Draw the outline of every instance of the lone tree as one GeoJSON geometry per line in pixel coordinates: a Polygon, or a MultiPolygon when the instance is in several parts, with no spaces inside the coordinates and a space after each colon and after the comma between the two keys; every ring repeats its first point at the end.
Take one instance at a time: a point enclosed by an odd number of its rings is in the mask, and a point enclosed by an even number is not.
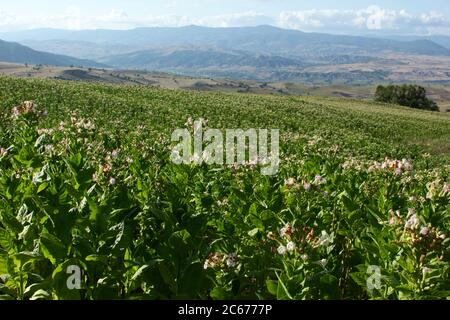
{"type": "Polygon", "coordinates": [[[439,108],[436,103],[427,97],[426,88],[416,85],[393,85],[383,86],[381,85],[377,87],[375,95],[375,101],[387,103],[397,104],[413,108],[434,111],[439,111],[439,108]]]}

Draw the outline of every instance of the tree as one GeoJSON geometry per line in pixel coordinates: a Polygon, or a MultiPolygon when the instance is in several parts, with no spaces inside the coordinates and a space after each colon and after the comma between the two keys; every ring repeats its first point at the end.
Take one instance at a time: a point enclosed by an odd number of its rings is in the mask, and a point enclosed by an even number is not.
{"type": "Polygon", "coordinates": [[[434,111],[439,111],[439,108],[436,103],[427,97],[427,93],[425,88],[417,85],[393,85],[383,86],[381,85],[377,87],[375,95],[375,101],[387,103],[397,104],[413,108],[434,111]]]}

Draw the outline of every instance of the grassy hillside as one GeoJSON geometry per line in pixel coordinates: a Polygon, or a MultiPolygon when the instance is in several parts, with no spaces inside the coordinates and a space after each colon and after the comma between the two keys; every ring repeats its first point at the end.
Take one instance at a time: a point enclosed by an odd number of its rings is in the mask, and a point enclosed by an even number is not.
{"type": "Polygon", "coordinates": [[[143,87],[4,78],[0,79],[0,275],[0,297],[24,299],[180,298],[221,299],[231,298],[326,299],[402,299],[447,298],[450,290],[450,240],[449,172],[450,115],[366,102],[333,98],[267,96],[167,90],[143,87]],[[192,129],[189,119],[205,118],[209,128],[279,128],[281,136],[281,168],[275,176],[262,176],[256,166],[175,165],[170,161],[171,133],[178,128],[192,129]],[[84,270],[81,290],[67,290],[67,266],[77,265],[84,270]],[[379,266],[382,277],[380,287],[370,291],[367,286],[369,266],[379,266]],[[11,108],[29,100],[36,101],[37,110],[11,118],[11,108]]]}
{"type": "Polygon", "coordinates": [[[159,133],[170,133],[184,123],[188,117],[197,118],[201,117],[209,119],[211,127],[265,127],[269,126],[279,128],[287,134],[293,133],[306,136],[327,135],[330,143],[348,144],[356,153],[365,154],[354,142],[360,142],[365,148],[369,145],[374,147],[372,151],[382,156],[399,149],[406,156],[411,154],[415,142],[424,147],[431,145],[439,146],[446,153],[450,139],[450,115],[419,111],[397,106],[388,106],[374,102],[334,98],[314,97],[283,97],[264,95],[249,95],[214,93],[202,93],[173,90],[163,90],[139,86],[117,86],[98,84],[76,83],[57,81],[36,81],[2,78],[1,106],[5,110],[26,100],[34,100],[49,111],[49,118],[47,122],[54,124],[69,117],[71,112],[76,112],[95,120],[102,129],[111,130],[111,120],[120,123],[118,130],[129,131],[140,125],[151,125],[159,133]],[[347,143],[345,137],[352,136],[352,141],[347,143]],[[51,87],[54,94],[47,94],[51,87]],[[177,108],[170,108],[174,103],[177,108]]]}
{"type": "MultiPolygon", "coordinates": [[[[268,83],[246,80],[237,80],[222,78],[215,79],[183,76],[181,75],[157,72],[150,72],[131,70],[119,70],[115,71],[104,69],[73,67],[74,68],[49,66],[24,65],[0,62],[0,74],[17,77],[97,82],[115,84],[142,85],[170,89],[180,89],[204,91],[235,92],[239,93],[262,94],[318,96],[347,98],[363,100],[373,100],[376,87],[375,85],[366,86],[358,85],[308,85],[297,83],[268,83]]],[[[429,97],[439,104],[442,112],[446,112],[450,107],[450,87],[443,85],[432,85],[419,83],[426,87],[429,97]]]]}

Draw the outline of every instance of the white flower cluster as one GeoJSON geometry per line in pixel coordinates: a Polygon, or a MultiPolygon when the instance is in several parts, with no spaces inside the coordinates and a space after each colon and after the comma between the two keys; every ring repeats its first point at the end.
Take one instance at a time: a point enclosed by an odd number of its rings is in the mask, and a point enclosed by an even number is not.
{"type": "Polygon", "coordinates": [[[36,112],[36,108],[37,106],[34,101],[25,101],[19,106],[13,107],[12,112],[13,118],[17,118],[22,115],[27,114],[34,113],[36,112]]]}
{"type": "Polygon", "coordinates": [[[289,188],[292,188],[297,186],[297,182],[295,178],[290,178],[285,180],[285,186],[289,188]]]}
{"type": "Polygon", "coordinates": [[[418,217],[415,209],[410,209],[412,208],[408,209],[408,219],[405,224],[405,228],[408,229],[413,230],[417,230],[420,226],[420,221],[418,217]]]}
{"type": "Polygon", "coordinates": [[[427,184],[427,188],[428,190],[426,198],[429,199],[433,199],[438,196],[440,196],[444,197],[450,194],[450,188],[449,184],[446,183],[445,182],[441,188],[441,181],[442,180],[438,179],[434,181],[427,184]]]}
{"type": "Polygon", "coordinates": [[[72,125],[79,129],[79,133],[81,129],[88,130],[93,130],[96,128],[94,123],[90,120],[84,119],[78,119],[75,117],[71,117],[71,121],[72,125]]]}
{"type": "Polygon", "coordinates": [[[205,270],[211,268],[220,268],[222,267],[233,268],[237,267],[238,263],[238,257],[236,253],[225,254],[219,253],[211,253],[208,258],[205,262],[204,264],[204,268],[205,270]]]}
{"type": "Polygon", "coordinates": [[[443,193],[446,194],[450,194],[450,184],[445,183],[443,189],[443,193]]]}
{"type": "Polygon", "coordinates": [[[402,218],[399,210],[394,211],[394,210],[391,209],[390,212],[390,216],[389,225],[393,226],[398,224],[402,223],[402,218]]]}
{"type": "Polygon", "coordinates": [[[279,246],[277,250],[278,254],[283,255],[294,252],[296,248],[296,246],[294,242],[290,241],[291,242],[288,242],[286,246],[282,245],[279,246]]]}
{"type": "Polygon", "coordinates": [[[312,137],[308,142],[309,147],[310,146],[314,146],[316,145],[323,140],[322,138],[318,136],[316,136],[312,137]]]}
{"type": "Polygon", "coordinates": [[[45,146],[44,144],[44,153],[49,154],[51,154],[54,150],[55,149],[54,145],[50,144],[46,144],[45,146]]]}
{"type": "Polygon", "coordinates": [[[317,244],[319,246],[327,247],[333,242],[332,238],[326,231],[322,231],[321,235],[317,244]]]}
{"type": "MultiPolygon", "coordinates": [[[[307,192],[311,191],[313,185],[318,186],[318,187],[327,183],[327,180],[320,175],[316,175],[314,180],[312,183],[307,181],[302,181],[303,187],[303,189],[307,192]]],[[[295,178],[288,178],[290,179],[286,179],[284,185],[289,189],[300,189],[300,185],[299,184],[295,178]]]]}
{"type": "Polygon", "coordinates": [[[422,269],[423,275],[424,276],[426,276],[433,271],[433,270],[427,267],[425,267],[422,269]]]}
{"type": "Polygon", "coordinates": [[[361,171],[364,167],[364,163],[360,160],[356,158],[352,157],[348,158],[341,166],[344,170],[348,170],[353,169],[351,170],[361,171]]]}
{"type": "Polygon", "coordinates": [[[117,159],[119,157],[120,151],[118,150],[114,150],[111,152],[111,156],[113,159],[117,159]]]}
{"type": "Polygon", "coordinates": [[[0,148],[0,157],[3,157],[7,155],[8,154],[8,150],[3,148],[0,148]]]}
{"type": "Polygon", "coordinates": [[[312,185],[308,182],[304,182],[303,186],[305,190],[305,191],[309,192],[311,189],[312,185]]]}
{"type": "Polygon", "coordinates": [[[281,228],[279,233],[282,238],[290,237],[293,233],[293,228],[291,224],[287,224],[282,228],[281,228]]]}
{"type": "Polygon", "coordinates": [[[391,171],[395,173],[396,175],[400,176],[406,173],[409,173],[413,171],[413,165],[409,161],[405,159],[399,160],[393,160],[386,158],[384,162],[382,163],[376,162],[371,166],[369,168],[369,172],[371,172],[385,170],[391,171]]]}
{"type": "Polygon", "coordinates": [[[316,175],[315,177],[314,184],[319,186],[320,185],[326,184],[327,182],[327,180],[320,175],[316,175]]]}
{"type": "Polygon", "coordinates": [[[42,134],[50,135],[50,136],[54,134],[56,130],[53,128],[38,128],[37,131],[39,135],[44,135],[42,134]]]}
{"type": "Polygon", "coordinates": [[[236,267],[238,263],[238,258],[236,253],[231,253],[226,256],[226,263],[227,267],[232,268],[236,267]]]}
{"type": "Polygon", "coordinates": [[[111,178],[109,181],[109,183],[111,186],[115,186],[117,184],[117,180],[115,178],[111,178]]]}
{"type": "MultiPolygon", "coordinates": [[[[289,239],[291,239],[294,232],[293,226],[290,224],[286,224],[285,226],[280,229],[279,233],[281,238],[286,239],[290,240],[289,241],[286,245],[280,245],[277,249],[278,254],[283,255],[287,254],[288,253],[294,252],[296,248],[296,244],[292,241],[289,239]]],[[[269,239],[273,239],[274,235],[271,233],[269,233],[268,236],[269,239]]]]}
{"type": "Polygon", "coordinates": [[[422,227],[420,231],[420,235],[423,235],[421,236],[427,237],[429,235],[430,231],[431,230],[427,227],[422,227]]]}

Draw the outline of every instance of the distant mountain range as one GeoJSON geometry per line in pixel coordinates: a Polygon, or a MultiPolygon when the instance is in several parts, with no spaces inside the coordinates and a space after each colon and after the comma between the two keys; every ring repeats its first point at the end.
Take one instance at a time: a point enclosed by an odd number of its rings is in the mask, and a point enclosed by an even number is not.
{"type": "MultiPolygon", "coordinates": [[[[386,67],[405,65],[403,56],[426,56],[447,62],[444,57],[450,58],[450,37],[443,36],[429,37],[401,37],[381,38],[310,33],[267,26],[234,28],[214,28],[189,26],[178,28],[141,28],[130,30],[92,30],[74,31],[47,29],[40,29],[0,34],[1,39],[19,42],[36,50],[50,52],[59,56],[65,64],[69,55],[82,60],[69,63],[91,65],[92,61],[102,66],[108,65],[118,69],[138,69],[181,73],[195,76],[228,77],[263,80],[288,80],[309,79],[311,71],[307,68],[329,66],[333,68],[339,65],[355,66],[338,73],[353,72],[350,76],[344,76],[345,79],[357,79],[360,75],[369,82],[387,77],[386,67]]],[[[446,81],[447,74],[443,70],[438,76],[439,81],[446,81]]],[[[430,67],[425,76],[432,79],[434,70],[430,67]]],[[[327,75],[326,79],[335,79],[334,75],[327,75]]],[[[418,77],[421,75],[415,74],[411,78],[418,77]]],[[[420,57],[420,61],[429,61],[420,57]]]]}
{"type": "Polygon", "coordinates": [[[64,55],[54,54],[45,52],[37,51],[17,43],[4,41],[0,40],[0,61],[19,63],[38,64],[60,66],[74,66],[97,67],[99,68],[108,67],[104,64],[84,59],[80,59],[64,55]]]}
{"type": "Polygon", "coordinates": [[[114,56],[111,56],[99,59],[99,61],[117,68],[154,70],[181,73],[202,76],[207,76],[210,74],[239,78],[246,78],[245,73],[254,75],[275,70],[285,70],[289,69],[293,70],[305,67],[306,65],[299,60],[272,55],[254,53],[246,51],[228,50],[209,48],[170,48],[166,49],[152,49],[114,56]]]}
{"type": "Polygon", "coordinates": [[[413,41],[401,41],[368,37],[336,35],[316,33],[307,33],[295,30],[289,30],[268,26],[231,28],[213,28],[193,26],[176,28],[139,28],[131,30],[92,30],[76,31],[41,29],[10,33],[0,34],[0,38],[8,40],[29,43],[46,42],[48,46],[51,42],[64,40],[66,44],[59,42],[64,47],[72,43],[80,47],[84,42],[86,54],[91,43],[100,46],[108,46],[119,45],[118,54],[124,53],[124,46],[128,46],[130,51],[139,51],[150,48],[183,46],[208,47],[216,47],[226,49],[240,50],[270,54],[300,56],[333,52],[337,54],[354,54],[362,51],[369,52],[392,51],[414,54],[439,55],[450,55],[450,50],[428,39],[413,39],[413,41]]]}
{"type": "Polygon", "coordinates": [[[425,40],[432,41],[450,50],[450,36],[440,35],[433,35],[429,36],[389,36],[386,38],[399,41],[408,41],[425,40]]]}

